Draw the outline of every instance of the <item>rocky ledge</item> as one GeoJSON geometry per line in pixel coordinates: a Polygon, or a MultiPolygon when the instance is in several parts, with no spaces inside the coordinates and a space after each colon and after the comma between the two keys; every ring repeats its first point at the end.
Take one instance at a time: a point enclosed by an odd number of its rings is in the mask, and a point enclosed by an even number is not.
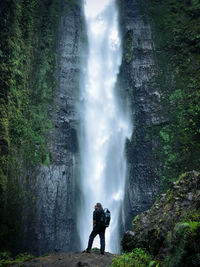
{"type": "Polygon", "coordinates": [[[163,194],[157,199],[152,208],[135,217],[133,221],[133,231],[126,231],[122,240],[122,245],[124,250],[129,252],[138,247],[145,249],[162,262],[164,262],[164,266],[199,266],[200,260],[200,246],[199,248],[200,240],[200,173],[193,171],[184,174],[174,183],[173,188],[169,190],[166,194],[163,194]]]}
{"type": "Polygon", "coordinates": [[[18,264],[12,265],[12,266],[35,267],[46,267],[44,266],[53,267],[57,267],[61,266],[70,267],[87,266],[92,267],[107,267],[111,265],[112,261],[112,260],[116,255],[106,252],[105,255],[100,255],[99,251],[95,250],[90,253],[72,252],[67,252],[48,254],[50,255],[35,258],[29,261],[18,264]]]}

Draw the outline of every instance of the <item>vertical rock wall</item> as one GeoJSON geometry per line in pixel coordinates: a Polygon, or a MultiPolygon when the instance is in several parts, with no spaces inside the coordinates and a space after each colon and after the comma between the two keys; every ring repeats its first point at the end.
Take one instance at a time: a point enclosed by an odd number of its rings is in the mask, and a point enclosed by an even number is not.
{"type": "Polygon", "coordinates": [[[57,69],[56,77],[57,81],[57,87],[55,90],[54,105],[49,109],[52,116],[53,128],[51,132],[47,137],[49,140],[49,149],[52,163],[48,166],[43,166],[29,175],[27,187],[32,190],[32,198],[29,203],[24,205],[24,209],[23,214],[28,216],[24,220],[23,238],[25,251],[29,251],[36,254],[41,254],[54,251],[66,251],[78,249],[79,243],[76,226],[76,184],[78,172],[79,158],[78,150],[77,131],[79,127],[78,117],[76,109],[76,103],[78,98],[80,71],[82,39],[84,30],[84,22],[82,14],[81,1],[66,1],[60,20],[59,33],[57,69]]]}
{"type": "Polygon", "coordinates": [[[152,204],[155,198],[156,192],[155,177],[156,179],[156,166],[152,156],[152,150],[155,144],[153,140],[148,139],[147,132],[147,127],[156,125],[160,123],[161,119],[159,115],[159,92],[152,91],[151,86],[151,82],[156,70],[154,59],[154,46],[149,23],[144,21],[140,14],[139,6],[137,0],[130,0],[124,1],[120,0],[119,2],[121,30],[123,45],[123,60],[120,73],[120,90],[124,91],[131,101],[132,118],[133,126],[133,135],[131,141],[127,141],[128,175],[125,194],[125,219],[126,229],[131,227],[131,222],[136,215],[149,208],[152,204]]]}

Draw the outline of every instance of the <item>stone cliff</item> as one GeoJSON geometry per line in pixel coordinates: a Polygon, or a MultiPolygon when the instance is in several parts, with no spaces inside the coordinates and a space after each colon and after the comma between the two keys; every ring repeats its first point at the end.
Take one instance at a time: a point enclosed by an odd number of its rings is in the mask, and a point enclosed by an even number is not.
{"type": "Polygon", "coordinates": [[[123,46],[123,60],[119,76],[120,82],[120,90],[123,91],[124,98],[128,98],[131,109],[131,118],[133,125],[133,134],[131,140],[127,141],[126,148],[128,164],[127,182],[125,192],[125,228],[129,229],[131,221],[134,216],[149,208],[152,204],[155,198],[157,190],[155,182],[156,180],[156,166],[152,156],[152,151],[155,146],[155,140],[149,139],[148,138],[146,129],[151,126],[160,124],[162,120],[159,113],[160,109],[160,96],[159,92],[151,89],[151,82],[156,72],[156,65],[154,59],[154,45],[151,33],[150,23],[144,21],[140,13],[138,1],[134,0],[118,1],[121,30],[123,46]]]}
{"type": "Polygon", "coordinates": [[[27,186],[33,201],[30,201],[24,205],[23,232],[24,245],[25,250],[40,255],[47,252],[58,251],[70,251],[79,248],[78,237],[76,227],[76,182],[77,178],[79,157],[78,150],[77,131],[79,122],[76,107],[78,96],[80,72],[81,54],[82,41],[84,26],[81,4],[76,1],[73,3],[66,1],[60,18],[59,35],[59,39],[57,51],[57,74],[56,72],[57,86],[54,92],[54,103],[50,110],[53,126],[50,135],[46,136],[49,140],[49,150],[51,161],[50,165],[40,167],[30,175],[31,179],[27,186]]]}

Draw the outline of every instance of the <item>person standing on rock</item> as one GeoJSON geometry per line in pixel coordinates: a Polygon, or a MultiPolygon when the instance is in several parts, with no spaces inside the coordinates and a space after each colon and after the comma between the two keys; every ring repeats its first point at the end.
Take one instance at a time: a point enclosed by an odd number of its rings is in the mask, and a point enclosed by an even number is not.
{"type": "Polygon", "coordinates": [[[104,255],[105,247],[105,230],[106,228],[103,224],[102,226],[101,219],[103,215],[104,217],[104,211],[102,207],[101,203],[96,203],[95,207],[94,205],[93,219],[93,229],[89,237],[88,245],[87,249],[82,252],[90,253],[92,246],[94,238],[99,234],[100,240],[100,252],[103,256],[104,255]]]}

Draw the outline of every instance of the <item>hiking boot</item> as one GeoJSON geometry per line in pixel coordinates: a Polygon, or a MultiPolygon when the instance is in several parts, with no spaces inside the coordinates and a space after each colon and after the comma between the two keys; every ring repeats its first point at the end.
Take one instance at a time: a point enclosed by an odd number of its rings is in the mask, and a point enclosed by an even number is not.
{"type": "Polygon", "coordinates": [[[90,250],[86,249],[87,250],[82,251],[82,253],[91,253],[90,250]]]}
{"type": "Polygon", "coordinates": [[[101,255],[104,255],[104,252],[100,252],[101,255]]]}

